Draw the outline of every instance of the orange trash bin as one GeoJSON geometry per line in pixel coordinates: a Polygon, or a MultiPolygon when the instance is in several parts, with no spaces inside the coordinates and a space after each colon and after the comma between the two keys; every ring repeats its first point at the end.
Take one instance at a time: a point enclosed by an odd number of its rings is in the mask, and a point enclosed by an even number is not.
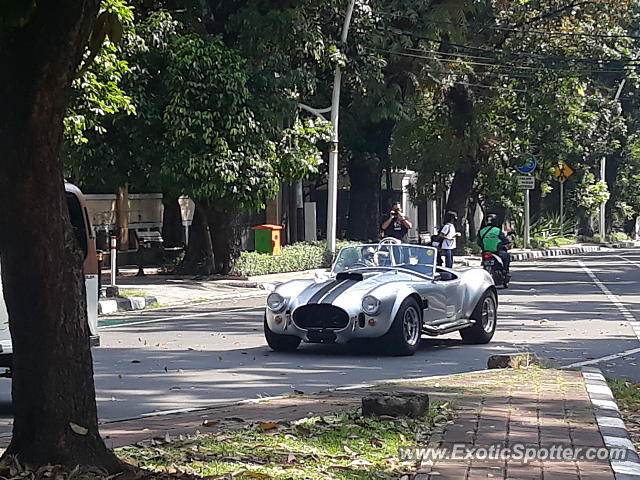
{"type": "Polygon", "coordinates": [[[279,255],[281,252],[281,231],[283,227],[279,225],[267,224],[252,227],[255,233],[255,251],[261,253],[269,253],[275,255],[279,255]]]}

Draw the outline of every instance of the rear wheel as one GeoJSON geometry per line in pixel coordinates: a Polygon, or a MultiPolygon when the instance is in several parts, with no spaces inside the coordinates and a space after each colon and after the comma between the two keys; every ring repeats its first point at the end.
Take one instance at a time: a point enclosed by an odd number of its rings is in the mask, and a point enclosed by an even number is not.
{"type": "Polygon", "coordinates": [[[399,356],[407,356],[415,354],[419,347],[422,333],[422,317],[420,307],[414,298],[407,298],[402,304],[394,319],[393,323],[390,329],[381,339],[381,344],[389,354],[399,356]]]}
{"type": "Polygon", "coordinates": [[[300,338],[296,336],[277,334],[272,331],[269,327],[265,315],[264,322],[264,334],[269,347],[275,351],[282,352],[290,352],[296,350],[301,342],[300,338]]]}
{"type": "Polygon", "coordinates": [[[495,332],[497,321],[497,301],[495,293],[488,291],[483,294],[470,317],[476,322],[471,326],[464,329],[460,330],[461,337],[466,343],[479,344],[484,344],[489,342],[492,338],[495,332]]]}

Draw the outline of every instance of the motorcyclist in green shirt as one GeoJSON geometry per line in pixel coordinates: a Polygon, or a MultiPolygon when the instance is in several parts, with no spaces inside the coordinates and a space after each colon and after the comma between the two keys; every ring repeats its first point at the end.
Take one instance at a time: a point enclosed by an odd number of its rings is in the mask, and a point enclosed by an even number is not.
{"type": "Polygon", "coordinates": [[[509,274],[509,268],[511,259],[510,255],[506,249],[506,246],[512,243],[505,235],[502,231],[498,217],[496,214],[491,213],[486,216],[486,226],[480,229],[478,233],[477,243],[483,251],[494,253],[498,255],[502,261],[504,267],[507,274],[509,274]]]}

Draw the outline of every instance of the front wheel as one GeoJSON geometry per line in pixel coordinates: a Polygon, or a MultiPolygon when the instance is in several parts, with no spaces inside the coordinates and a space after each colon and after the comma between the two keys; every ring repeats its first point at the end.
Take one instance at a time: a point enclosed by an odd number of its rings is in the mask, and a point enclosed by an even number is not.
{"type": "Polygon", "coordinates": [[[476,322],[471,326],[464,329],[460,330],[460,335],[465,343],[477,344],[486,344],[491,340],[495,332],[497,321],[497,301],[495,293],[488,291],[483,294],[470,317],[476,322]]]}
{"type": "Polygon", "coordinates": [[[420,344],[422,332],[422,317],[419,305],[414,298],[407,298],[402,304],[394,319],[393,323],[390,329],[381,339],[381,344],[389,354],[397,356],[407,356],[414,355],[418,349],[420,344]]]}
{"type": "Polygon", "coordinates": [[[272,331],[269,327],[265,315],[264,322],[264,332],[267,343],[271,349],[277,352],[288,352],[295,351],[301,342],[300,338],[296,336],[277,334],[272,331]]]}

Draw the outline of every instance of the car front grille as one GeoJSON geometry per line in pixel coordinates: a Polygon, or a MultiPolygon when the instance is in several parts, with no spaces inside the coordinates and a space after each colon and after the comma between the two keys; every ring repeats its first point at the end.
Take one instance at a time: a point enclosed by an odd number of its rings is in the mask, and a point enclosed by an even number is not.
{"type": "Polygon", "coordinates": [[[349,319],[348,315],[344,310],[329,304],[312,304],[302,306],[296,309],[293,313],[293,321],[299,327],[305,329],[340,329],[344,328],[348,325],[349,319]]]}

